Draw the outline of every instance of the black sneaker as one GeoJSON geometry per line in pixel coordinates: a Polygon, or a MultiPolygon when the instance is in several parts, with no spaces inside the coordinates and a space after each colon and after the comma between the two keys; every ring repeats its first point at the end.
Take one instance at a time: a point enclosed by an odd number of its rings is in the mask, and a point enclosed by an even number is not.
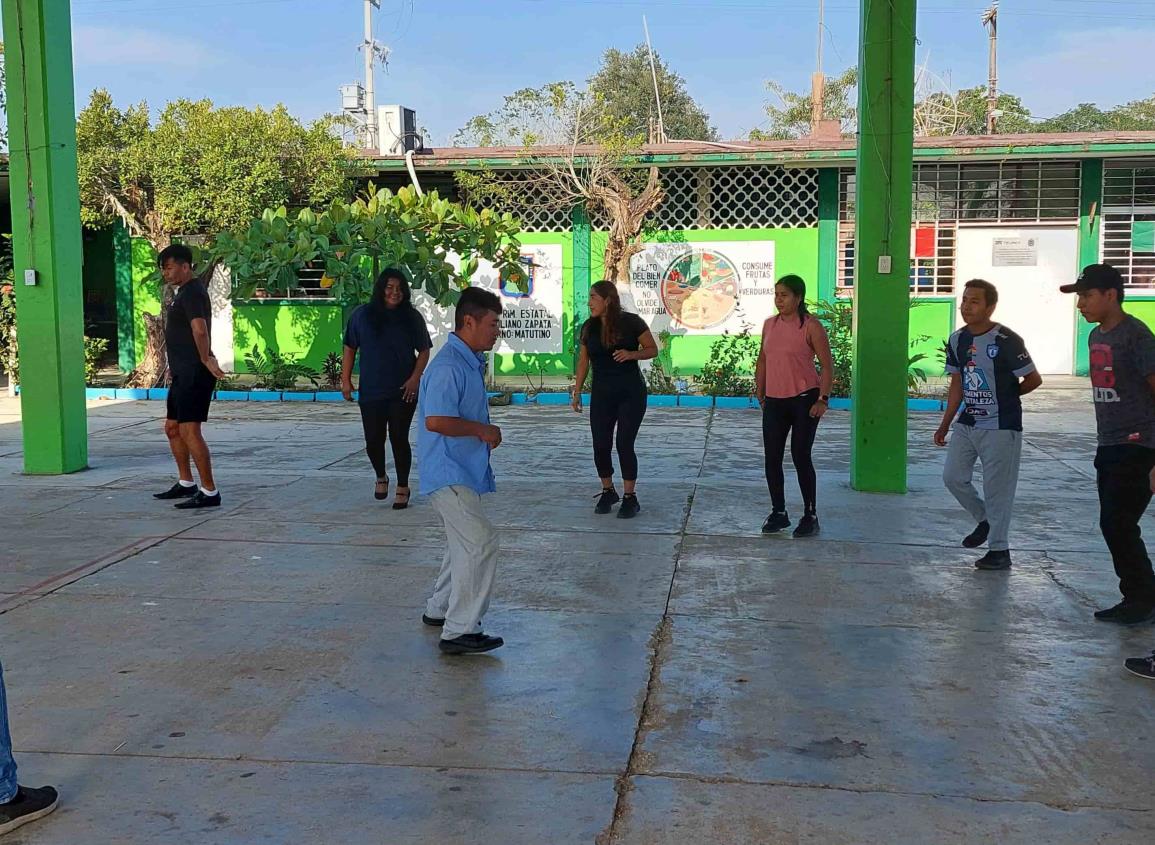
{"type": "Polygon", "coordinates": [[[640,506],[636,494],[626,494],[623,498],[617,514],[618,519],[629,519],[635,517],[640,511],[640,506]]]}
{"type": "Polygon", "coordinates": [[[818,518],[815,514],[807,514],[800,520],[793,533],[794,537],[799,538],[810,537],[816,535],[820,532],[820,526],[818,518]]]}
{"type": "Polygon", "coordinates": [[[762,533],[776,533],[790,526],[791,522],[787,512],[785,511],[773,511],[766,519],[761,529],[762,533]]]}
{"type": "Polygon", "coordinates": [[[985,520],[978,524],[972,533],[965,537],[962,542],[962,547],[970,549],[977,548],[986,542],[988,538],[990,530],[989,522],[985,520]]]}
{"type": "Polygon", "coordinates": [[[1122,625],[1137,625],[1149,622],[1155,622],[1155,605],[1126,601],[1108,609],[1095,612],[1095,619],[1122,625]]]}
{"type": "Polygon", "coordinates": [[[36,789],[19,786],[16,796],[10,801],[0,805],[0,835],[6,834],[28,823],[46,816],[58,807],[58,792],[52,787],[48,786],[36,789]]]}
{"type": "Polygon", "coordinates": [[[595,514],[603,515],[611,512],[613,506],[621,500],[614,487],[609,488],[604,488],[602,492],[595,497],[598,501],[595,507],[595,514]]]}
{"type": "Polygon", "coordinates": [[[1155,651],[1153,651],[1151,656],[1143,658],[1130,658],[1125,661],[1125,668],[1131,673],[1149,680],[1155,680],[1155,651]]]}
{"type": "Polygon", "coordinates": [[[423,614],[422,617],[422,621],[425,625],[433,627],[444,627],[445,618],[436,618],[423,614]]]}
{"type": "Polygon", "coordinates": [[[197,485],[189,486],[185,486],[177,482],[168,490],[162,493],[153,494],[154,498],[160,500],[168,500],[189,498],[194,496],[198,491],[197,485]]]}
{"type": "Polygon", "coordinates": [[[173,508],[180,509],[196,509],[214,507],[219,507],[221,504],[221,496],[219,491],[212,496],[206,496],[203,492],[198,489],[194,496],[185,501],[175,504],[173,508]]]}
{"type": "Polygon", "coordinates": [[[441,652],[452,655],[477,654],[491,651],[504,645],[504,640],[500,637],[486,635],[482,633],[476,634],[466,634],[453,639],[440,639],[439,648],[441,652]]]}
{"type": "Polygon", "coordinates": [[[1009,551],[1003,550],[1001,551],[990,551],[975,563],[976,568],[989,571],[1010,569],[1012,565],[1011,555],[1009,551]]]}

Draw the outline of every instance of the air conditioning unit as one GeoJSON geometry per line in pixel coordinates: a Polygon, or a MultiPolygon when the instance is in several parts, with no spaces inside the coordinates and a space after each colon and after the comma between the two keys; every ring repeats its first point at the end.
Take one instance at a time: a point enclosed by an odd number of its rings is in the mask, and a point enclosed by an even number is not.
{"type": "Polygon", "coordinates": [[[399,105],[385,105],[378,108],[378,132],[380,153],[384,156],[402,156],[409,151],[419,151],[423,147],[418,131],[415,111],[399,105]]]}

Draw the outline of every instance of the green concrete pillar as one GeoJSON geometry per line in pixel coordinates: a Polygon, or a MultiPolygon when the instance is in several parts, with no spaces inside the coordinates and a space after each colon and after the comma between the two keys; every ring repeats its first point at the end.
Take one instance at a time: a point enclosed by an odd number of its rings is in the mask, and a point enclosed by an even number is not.
{"type": "MultiPolygon", "coordinates": [[[[1100,244],[1104,167],[1102,159],[1086,159],[1081,162],[1080,179],[1080,221],[1078,251],[1078,266],[1070,269],[1072,281],[1083,267],[1100,261],[1100,244]]],[[[1085,376],[1089,374],[1089,355],[1088,340],[1092,327],[1077,311],[1074,316],[1076,336],[1075,357],[1075,374],[1085,376]]]]}
{"type": "Polygon", "coordinates": [[[119,219],[113,226],[113,241],[118,347],[118,366],[122,373],[131,373],[136,368],[136,360],[132,250],[132,239],[128,230],[119,219]]]}
{"type": "Polygon", "coordinates": [[[851,485],[858,491],[905,493],[907,477],[907,371],[908,367],[910,242],[913,168],[913,119],[916,0],[862,3],[859,64],[855,255],[854,334],[851,485]]]}
{"type": "Polygon", "coordinates": [[[818,172],[818,236],[818,264],[817,299],[833,302],[836,294],[838,258],[839,210],[839,179],[840,173],[838,168],[821,168],[818,172]]]}
{"type": "Polygon", "coordinates": [[[573,333],[572,348],[577,346],[577,330],[588,316],[588,300],[592,281],[592,234],[588,215],[580,204],[572,209],[573,255],[572,318],[573,333]]]}
{"type": "Polygon", "coordinates": [[[84,469],[88,463],[83,358],[82,242],[79,208],[69,0],[2,0],[6,64],[15,283],[22,286],[17,297],[24,467],[29,474],[60,474],[84,469]],[[25,272],[35,271],[36,285],[25,285],[25,272]]]}

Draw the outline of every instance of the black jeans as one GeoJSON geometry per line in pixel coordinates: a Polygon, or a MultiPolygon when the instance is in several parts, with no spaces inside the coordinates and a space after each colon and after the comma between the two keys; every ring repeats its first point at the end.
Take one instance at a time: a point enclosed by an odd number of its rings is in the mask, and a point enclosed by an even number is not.
{"type": "Polygon", "coordinates": [[[1100,529],[1111,553],[1124,602],[1155,605],[1155,576],[1141,533],[1139,522],[1152,498],[1148,475],[1155,464],[1155,450],[1135,445],[1099,446],[1095,460],[1100,507],[1100,529]]]}
{"type": "Polygon", "coordinates": [[[589,416],[592,434],[595,463],[599,477],[603,479],[612,478],[614,471],[612,452],[616,436],[616,445],[623,481],[636,481],[638,476],[638,462],[634,446],[647,406],[647,394],[644,386],[640,382],[636,384],[615,385],[600,389],[595,384],[591,393],[589,416]]]}
{"type": "Polygon", "coordinates": [[[397,477],[397,486],[408,487],[412,463],[412,451],[409,440],[409,432],[417,406],[417,402],[407,402],[400,398],[380,400],[365,400],[360,403],[360,408],[366,445],[366,451],[378,478],[385,478],[387,474],[385,455],[385,445],[387,437],[391,442],[397,477]]]}
{"type": "Polygon", "coordinates": [[[800,395],[786,399],[766,398],[763,404],[763,431],[766,477],[774,511],[786,511],[785,500],[783,463],[786,441],[790,438],[792,460],[797,472],[805,513],[816,514],[816,474],[811,455],[819,420],[810,416],[810,411],[818,398],[820,391],[813,389],[800,395]]]}

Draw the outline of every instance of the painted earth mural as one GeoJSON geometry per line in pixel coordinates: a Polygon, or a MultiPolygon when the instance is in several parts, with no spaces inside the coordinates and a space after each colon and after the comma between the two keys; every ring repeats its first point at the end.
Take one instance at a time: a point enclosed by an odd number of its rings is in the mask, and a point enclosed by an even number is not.
{"type": "Polygon", "coordinates": [[[715,250],[692,249],[676,257],[667,267],[661,281],[661,296],[664,307],[673,319],[685,327],[693,329],[706,329],[722,324],[727,320],[738,304],[739,278],[737,269],[730,259],[715,250]]]}

